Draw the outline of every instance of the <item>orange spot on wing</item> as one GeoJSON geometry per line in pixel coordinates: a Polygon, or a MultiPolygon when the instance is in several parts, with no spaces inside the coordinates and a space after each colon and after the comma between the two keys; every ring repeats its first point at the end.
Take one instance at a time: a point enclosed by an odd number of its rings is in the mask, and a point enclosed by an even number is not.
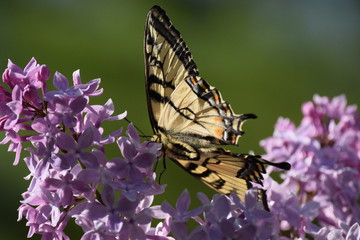
{"type": "Polygon", "coordinates": [[[236,134],[232,134],[231,139],[232,137],[232,143],[235,144],[236,142],[236,134]]]}
{"type": "Polygon", "coordinates": [[[222,123],[222,118],[218,117],[217,117],[213,119],[216,123],[217,122],[222,123]]]}
{"type": "Polygon", "coordinates": [[[227,114],[231,114],[230,108],[225,104],[224,103],[223,107],[225,110],[227,114]]]}
{"type": "Polygon", "coordinates": [[[202,89],[205,90],[208,88],[202,83],[203,84],[199,84],[202,89]]]}
{"type": "Polygon", "coordinates": [[[220,99],[218,94],[214,94],[214,98],[216,103],[219,103],[220,99]]]}
{"type": "Polygon", "coordinates": [[[191,77],[191,82],[194,84],[196,84],[196,79],[193,77],[191,77]]]}
{"type": "Polygon", "coordinates": [[[222,138],[224,130],[220,128],[218,128],[215,130],[215,134],[218,138],[222,138]]]}

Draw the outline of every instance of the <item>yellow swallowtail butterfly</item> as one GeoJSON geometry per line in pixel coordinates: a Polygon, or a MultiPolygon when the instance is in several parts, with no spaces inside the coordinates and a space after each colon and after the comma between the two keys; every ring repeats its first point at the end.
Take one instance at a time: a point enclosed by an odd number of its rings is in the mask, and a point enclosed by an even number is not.
{"type": "MultiPolygon", "coordinates": [[[[234,192],[244,201],[246,190],[252,187],[251,181],[262,185],[262,175],[265,171],[264,164],[269,164],[284,169],[290,169],[289,163],[272,163],[265,160],[260,157],[247,154],[233,154],[217,145],[236,145],[239,137],[243,134],[241,127],[245,120],[256,118],[255,114],[235,114],[228,103],[223,100],[219,91],[199,76],[199,72],[188,48],[179,33],[172,24],[164,10],[155,5],[149,12],[146,20],[144,46],[145,55],[146,87],[149,114],[153,130],[155,134],[154,139],[162,143],[164,154],[188,172],[218,192],[225,194],[234,192]]],[[[258,189],[258,197],[266,210],[267,208],[266,194],[264,190],[258,189]]]]}

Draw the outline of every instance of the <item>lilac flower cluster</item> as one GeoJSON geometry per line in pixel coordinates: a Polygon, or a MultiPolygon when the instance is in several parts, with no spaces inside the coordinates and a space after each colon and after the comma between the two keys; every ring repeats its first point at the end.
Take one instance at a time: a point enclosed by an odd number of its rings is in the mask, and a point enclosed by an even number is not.
{"type": "MultiPolygon", "coordinates": [[[[174,208],[166,201],[160,205],[153,205],[154,196],[165,192],[165,186],[156,183],[153,167],[161,152],[161,145],[153,142],[142,142],[133,125],[129,125],[125,136],[121,136],[121,129],[106,135],[102,125],[104,121],[116,121],[125,118],[127,112],[114,116],[114,106],[111,100],[102,105],[89,105],[90,98],[101,95],[103,89],[98,89],[101,80],[97,79],[82,84],[79,71],[73,73],[73,86],[69,86],[68,80],[57,71],[52,80],[57,91],[47,91],[47,81],[50,77],[50,70],[44,65],[38,65],[34,58],[23,70],[10,61],[3,75],[3,81],[8,87],[0,86],[0,130],[6,133],[1,144],[9,143],[9,151],[16,152],[14,165],[18,164],[22,152],[26,155],[24,159],[30,173],[26,178],[30,183],[19,208],[19,219],[26,217],[29,228],[28,238],[39,233],[44,240],[55,240],[70,239],[64,231],[71,218],[83,231],[82,240],[155,239],[161,240],[170,239],[262,239],[331,239],[360,239],[360,212],[359,208],[360,188],[360,119],[354,106],[347,106],[344,95],[330,100],[324,97],[314,96],[314,103],[310,102],[303,105],[304,119],[298,128],[287,119],[279,119],[273,136],[261,142],[267,152],[267,159],[277,161],[287,161],[293,165],[291,170],[280,174],[280,184],[269,177],[264,180],[270,203],[270,212],[264,210],[257,202],[257,191],[248,190],[243,204],[235,194],[228,196],[215,194],[211,200],[201,193],[196,194],[201,206],[191,209],[189,191],[184,190],[174,208]],[[109,144],[117,144],[122,156],[107,160],[105,146],[109,144]],[[188,222],[196,224],[195,228],[189,228],[188,222]]],[[[274,173],[276,168],[267,168],[274,173]]]]}
{"type": "Polygon", "coordinates": [[[261,144],[267,152],[266,159],[280,161],[288,161],[292,166],[291,170],[280,174],[281,183],[270,181],[270,177],[265,179],[265,185],[268,190],[268,195],[271,211],[277,215],[281,224],[281,230],[288,233],[288,237],[305,239],[310,236],[316,239],[360,239],[360,202],[360,119],[355,105],[347,106],[346,98],[342,95],[332,99],[315,95],[313,101],[305,103],[302,107],[304,118],[298,127],[288,119],[279,118],[275,128],[274,135],[262,141],[261,144]]]}
{"type": "Polygon", "coordinates": [[[19,219],[26,217],[29,228],[28,238],[36,234],[41,234],[43,239],[70,239],[63,231],[71,217],[75,218],[76,223],[84,229],[83,239],[117,239],[121,236],[145,233],[136,229],[147,224],[152,219],[146,215],[145,211],[151,203],[153,195],[163,192],[163,187],[155,182],[152,166],[160,153],[160,145],[155,143],[140,143],[140,138],[131,124],[127,132],[128,137],[121,137],[116,141],[122,130],[120,129],[106,136],[103,135],[104,130],[101,126],[104,121],[112,121],[124,119],[126,113],[114,116],[114,106],[111,100],[103,105],[89,105],[89,98],[100,95],[103,91],[99,88],[100,78],[82,84],[79,71],[73,73],[73,86],[69,86],[68,80],[60,73],[55,73],[53,80],[56,91],[47,91],[46,83],[50,76],[50,70],[44,65],[38,65],[35,59],[31,59],[24,70],[9,61],[8,67],[3,74],[3,81],[8,87],[0,86],[0,130],[7,134],[1,144],[10,143],[9,151],[16,151],[15,165],[19,162],[23,144],[30,143],[31,147],[25,148],[27,155],[24,159],[30,172],[26,178],[31,182],[23,197],[22,203],[19,209],[19,219]],[[105,159],[104,145],[117,143],[124,158],[105,159]]]}
{"type": "Polygon", "coordinates": [[[166,201],[160,206],[152,206],[154,196],[163,193],[165,187],[156,183],[153,169],[154,163],[160,154],[161,145],[153,142],[140,142],[140,138],[132,124],[128,127],[127,136],[120,136],[121,129],[103,137],[104,130],[101,126],[104,121],[112,121],[124,119],[126,113],[114,116],[114,107],[111,99],[103,105],[89,105],[89,99],[103,93],[98,88],[101,80],[97,79],[83,84],[78,70],[73,73],[73,86],[69,86],[68,80],[58,72],[54,74],[53,81],[56,91],[47,91],[46,83],[50,76],[50,70],[44,65],[38,65],[35,59],[31,60],[24,70],[9,61],[8,66],[3,75],[3,80],[7,87],[0,86],[0,130],[7,134],[1,144],[10,143],[9,151],[16,152],[15,166],[19,161],[22,150],[26,155],[24,160],[30,172],[26,178],[30,183],[19,208],[19,220],[25,216],[29,229],[28,238],[36,234],[42,235],[42,239],[70,239],[64,231],[70,219],[74,218],[76,224],[80,226],[84,233],[82,240],[93,239],[174,239],[212,239],[227,238],[266,239],[277,235],[278,228],[273,214],[258,208],[256,192],[249,191],[244,205],[237,196],[229,196],[215,195],[211,202],[203,193],[198,195],[201,206],[189,211],[190,194],[185,190],[176,204],[176,210],[166,201]],[[108,144],[118,144],[122,157],[107,160],[104,146],[108,144]],[[189,230],[186,223],[191,219],[198,225],[195,229],[189,230]],[[159,219],[157,225],[153,228],[152,223],[153,218],[159,219]],[[23,149],[24,143],[32,146],[23,149]]]}

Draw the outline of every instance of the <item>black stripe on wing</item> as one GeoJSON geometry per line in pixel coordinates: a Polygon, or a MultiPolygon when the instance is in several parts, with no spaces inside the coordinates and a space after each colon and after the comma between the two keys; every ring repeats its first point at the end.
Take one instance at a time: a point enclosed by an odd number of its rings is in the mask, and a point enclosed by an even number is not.
{"type": "Polygon", "coordinates": [[[175,86],[171,83],[173,82],[168,82],[163,80],[159,78],[153,74],[150,74],[148,77],[147,82],[148,80],[148,86],[150,90],[151,86],[151,85],[156,84],[158,84],[164,87],[165,88],[169,88],[173,90],[175,89],[175,86]]]}
{"type": "MultiPolygon", "coordinates": [[[[183,64],[186,70],[191,74],[198,75],[198,70],[196,65],[192,58],[192,56],[187,46],[181,36],[179,31],[173,26],[170,20],[165,11],[158,6],[153,6],[150,10],[148,15],[147,26],[150,25],[155,28],[157,32],[163,36],[168,42],[177,56],[183,64]]],[[[152,45],[156,44],[154,39],[152,39],[150,34],[148,34],[148,26],[145,30],[146,38],[146,42],[152,45]]]]}

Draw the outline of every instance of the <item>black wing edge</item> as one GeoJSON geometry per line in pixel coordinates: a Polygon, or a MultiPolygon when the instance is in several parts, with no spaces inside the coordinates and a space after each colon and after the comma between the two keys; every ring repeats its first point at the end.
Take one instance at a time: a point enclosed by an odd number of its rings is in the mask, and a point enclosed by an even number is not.
{"type": "Polygon", "coordinates": [[[185,42],[182,38],[180,32],[174,27],[166,13],[159,5],[154,5],[149,11],[147,18],[146,24],[145,35],[147,32],[147,27],[150,22],[149,20],[151,19],[153,20],[152,25],[170,44],[176,54],[182,62],[185,68],[189,73],[189,75],[194,75],[198,76],[199,74],[197,67],[189,50],[185,42]],[[162,19],[162,21],[159,20],[162,19]]]}

